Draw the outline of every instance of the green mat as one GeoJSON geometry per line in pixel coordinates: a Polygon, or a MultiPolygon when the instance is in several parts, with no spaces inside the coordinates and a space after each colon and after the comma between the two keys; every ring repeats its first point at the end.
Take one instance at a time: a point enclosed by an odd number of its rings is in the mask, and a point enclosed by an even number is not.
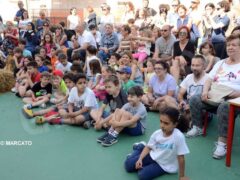
{"type": "MultiPolygon", "coordinates": [[[[112,180],[130,180],[137,179],[136,173],[127,173],[124,171],[123,164],[126,155],[132,151],[132,144],[142,140],[147,141],[152,133],[159,128],[159,115],[155,113],[148,113],[148,128],[147,132],[144,136],[136,137],[130,137],[125,135],[121,135],[118,143],[106,149],[96,142],[96,138],[100,136],[104,132],[97,132],[92,129],[86,130],[81,128],[64,125],[56,125],[52,126],[47,124],[40,126],[35,125],[33,119],[29,120],[23,116],[21,111],[22,101],[10,93],[0,94],[0,120],[1,124],[0,129],[0,180],[74,180],[78,179],[85,180],[93,180],[97,179],[112,180]],[[7,141],[31,141],[33,145],[27,146],[13,146],[2,145],[7,141]]],[[[239,118],[236,123],[232,156],[232,165],[229,169],[225,165],[225,159],[221,160],[216,160],[212,159],[212,152],[217,135],[217,125],[215,118],[209,125],[207,137],[199,137],[191,139],[187,139],[187,143],[191,152],[186,158],[186,175],[192,180],[240,180],[240,130],[239,118]]],[[[178,179],[178,174],[172,175],[165,175],[157,179],[168,180],[174,180],[178,179]]]]}

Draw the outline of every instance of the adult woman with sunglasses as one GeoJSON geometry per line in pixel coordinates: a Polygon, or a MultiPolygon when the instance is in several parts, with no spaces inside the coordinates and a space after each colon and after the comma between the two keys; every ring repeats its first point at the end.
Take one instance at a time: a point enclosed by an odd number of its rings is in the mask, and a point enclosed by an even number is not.
{"type": "Polygon", "coordinates": [[[169,66],[166,62],[160,61],[158,62],[156,62],[156,64],[154,66],[155,75],[152,76],[149,82],[148,93],[143,96],[142,100],[146,107],[150,110],[158,110],[164,107],[165,105],[164,100],[164,96],[166,96],[166,95],[174,97],[176,92],[177,86],[176,82],[173,76],[169,74],[169,66]]]}

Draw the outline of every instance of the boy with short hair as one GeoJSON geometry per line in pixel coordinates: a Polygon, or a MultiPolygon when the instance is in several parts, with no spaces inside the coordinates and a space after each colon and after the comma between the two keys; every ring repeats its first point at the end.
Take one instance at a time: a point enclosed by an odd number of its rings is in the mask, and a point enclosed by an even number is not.
{"type": "Polygon", "coordinates": [[[62,114],[63,118],[62,123],[66,124],[77,125],[83,125],[83,127],[87,129],[90,128],[90,110],[98,108],[98,106],[96,98],[93,91],[87,87],[87,79],[85,75],[81,73],[75,76],[75,87],[72,88],[69,95],[68,100],[68,112],[62,109],[59,113],[62,114]]]}
{"type": "Polygon", "coordinates": [[[102,105],[99,109],[95,109],[90,112],[90,114],[92,118],[94,123],[94,127],[96,130],[100,130],[103,127],[107,128],[109,120],[110,120],[116,108],[122,108],[122,107],[126,102],[127,104],[127,96],[125,92],[121,87],[120,81],[116,75],[111,75],[104,81],[105,85],[105,88],[108,94],[107,94],[105,99],[104,100],[102,105]],[[108,106],[110,111],[106,111],[106,110],[108,106]]]}
{"type": "Polygon", "coordinates": [[[58,55],[58,61],[59,61],[57,65],[56,64],[56,69],[60,70],[64,73],[69,72],[72,70],[70,69],[72,65],[73,64],[67,61],[67,56],[65,54],[61,53],[58,55]]]}
{"type": "Polygon", "coordinates": [[[34,107],[40,106],[44,108],[46,106],[45,102],[46,104],[50,99],[52,92],[52,85],[50,82],[51,74],[47,72],[43,72],[41,75],[40,82],[34,84],[30,91],[30,93],[31,97],[27,97],[23,98],[23,102],[27,104],[25,106],[24,104],[23,110],[24,114],[29,114],[26,112],[34,107]]]}
{"type": "Polygon", "coordinates": [[[45,71],[48,71],[48,67],[44,65],[44,59],[41,55],[40,57],[40,54],[35,54],[35,60],[37,63],[38,67],[38,71],[41,73],[45,71]]]}
{"type": "Polygon", "coordinates": [[[141,98],[144,93],[141,87],[139,86],[135,86],[128,90],[128,103],[124,105],[121,109],[116,109],[109,123],[111,126],[107,133],[97,139],[97,142],[100,142],[102,145],[107,147],[112,145],[118,142],[118,137],[119,133],[123,131],[124,132],[131,136],[136,136],[144,134],[146,126],[147,114],[146,108],[145,107],[141,102],[141,98]]]}
{"type": "MultiPolygon", "coordinates": [[[[16,95],[20,97],[24,97],[27,96],[27,97],[31,96],[31,94],[28,90],[33,87],[34,84],[40,81],[41,75],[40,71],[39,73],[38,70],[38,66],[36,62],[34,61],[30,61],[27,65],[27,73],[24,73],[27,75],[22,76],[21,79],[26,79],[19,85],[15,85],[16,87],[16,95]]],[[[17,83],[19,83],[18,81],[17,83]]]]}
{"type": "Polygon", "coordinates": [[[130,88],[136,86],[135,82],[132,80],[130,78],[132,71],[131,72],[131,67],[127,66],[121,68],[117,71],[120,75],[120,79],[122,80],[122,84],[123,90],[127,93],[130,88]]]}
{"type": "Polygon", "coordinates": [[[32,58],[32,54],[31,51],[30,51],[25,48],[26,44],[26,40],[25,39],[21,39],[21,37],[18,42],[18,47],[23,51],[22,55],[23,53],[23,57],[31,56],[32,58]]]}

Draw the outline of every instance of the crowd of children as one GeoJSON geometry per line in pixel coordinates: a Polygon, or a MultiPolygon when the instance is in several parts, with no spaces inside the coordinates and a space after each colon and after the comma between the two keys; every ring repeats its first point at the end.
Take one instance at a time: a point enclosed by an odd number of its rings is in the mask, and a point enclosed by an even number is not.
{"type": "MultiPolygon", "coordinates": [[[[119,134],[125,133],[131,136],[139,136],[144,134],[150,121],[147,120],[147,111],[160,111],[160,129],[153,133],[148,143],[141,142],[133,145],[133,152],[127,156],[124,164],[127,172],[138,172],[139,179],[152,179],[166,173],[175,173],[179,170],[179,178],[182,180],[186,179],[184,169],[184,157],[189,151],[183,133],[191,129],[189,102],[192,96],[202,94],[204,84],[208,78],[208,74],[219,60],[226,57],[224,53],[218,50],[222,47],[231,53],[225,41],[220,41],[226,39],[225,35],[230,19],[227,14],[226,6],[230,4],[226,1],[222,1],[216,4],[216,7],[222,9],[223,14],[216,13],[216,19],[212,15],[204,14],[205,19],[201,21],[195,21],[194,16],[200,12],[194,4],[200,5],[200,0],[192,0],[189,10],[177,0],[172,0],[172,12],[169,12],[169,5],[160,5],[159,13],[153,19],[155,9],[148,7],[149,0],[143,0],[143,8],[136,12],[136,18],[132,17],[134,9],[132,3],[128,3],[129,7],[125,14],[128,18],[123,25],[113,24],[109,6],[104,3],[101,7],[105,13],[100,21],[99,32],[96,18],[93,24],[88,22],[82,22],[72,14],[68,19],[68,27],[66,28],[63,21],[58,24],[51,24],[48,19],[36,21],[43,25],[35,31],[35,26],[28,17],[27,12],[23,7],[22,1],[18,1],[20,9],[15,18],[18,24],[19,33],[11,21],[7,21],[5,30],[1,32],[4,36],[1,46],[1,65],[6,77],[10,74],[15,80],[15,84],[11,89],[24,103],[22,110],[26,118],[35,118],[36,125],[41,125],[45,123],[77,125],[87,129],[92,128],[104,131],[103,135],[97,138],[97,142],[106,147],[117,143],[119,134]],[[206,30],[210,30],[207,38],[199,36],[201,24],[206,30]],[[70,22],[73,17],[77,22],[70,22]],[[201,55],[196,55],[197,49],[201,55]],[[23,16],[21,21],[19,16],[23,16]]],[[[239,26],[236,26],[230,34],[230,40],[239,39],[239,26]]],[[[207,3],[206,8],[211,5],[207,3]]]]}

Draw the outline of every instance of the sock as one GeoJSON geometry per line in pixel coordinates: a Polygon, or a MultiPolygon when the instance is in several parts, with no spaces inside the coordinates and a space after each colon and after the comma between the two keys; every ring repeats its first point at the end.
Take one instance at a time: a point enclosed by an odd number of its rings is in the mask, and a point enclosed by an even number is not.
{"type": "Polygon", "coordinates": [[[116,138],[117,138],[119,133],[118,132],[114,130],[113,132],[109,133],[110,134],[116,138]]]}
{"type": "Polygon", "coordinates": [[[218,145],[222,146],[226,146],[226,143],[219,141],[218,140],[218,145]]]}
{"type": "Polygon", "coordinates": [[[114,130],[111,126],[110,129],[108,131],[109,134],[112,134],[110,133],[114,131],[114,130]]]}

